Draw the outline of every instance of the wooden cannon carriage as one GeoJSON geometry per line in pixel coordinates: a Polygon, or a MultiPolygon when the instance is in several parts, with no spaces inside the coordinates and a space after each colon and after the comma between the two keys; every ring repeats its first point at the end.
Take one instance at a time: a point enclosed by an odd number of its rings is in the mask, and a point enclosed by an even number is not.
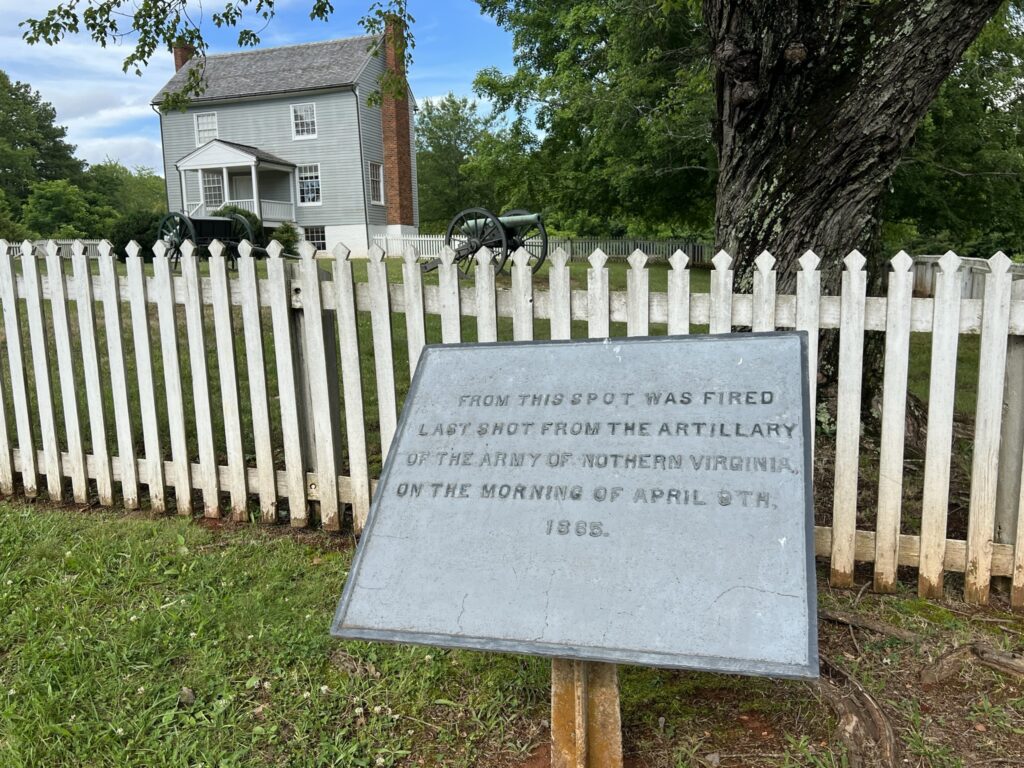
{"type": "Polygon", "coordinates": [[[244,217],[236,213],[228,213],[223,216],[190,217],[178,212],[170,212],[162,218],[158,227],[158,238],[167,245],[167,255],[174,270],[178,268],[181,255],[181,246],[188,239],[198,248],[201,256],[207,254],[209,246],[215,239],[224,244],[228,268],[234,271],[238,252],[238,247],[242,240],[247,240],[251,243],[255,243],[255,233],[250,222],[244,217]]]}
{"type": "MultiPolygon", "coordinates": [[[[533,272],[539,270],[547,256],[548,238],[541,214],[519,209],[510,210],[498,216],[484,208],[469,208],[457,214],[448,225],[444,243],[455,252],[455,261],[463,275],[469,275],[476,265],[476,253],[484,246],[493,252],[495,273],[501,272],[510,256],[520,248],[524,248],[530,255],[529,263],[533,272]]],[[[431,259],[423,264],[424,272],[436,269],[440,262],[436,259],[431,259]]]]}

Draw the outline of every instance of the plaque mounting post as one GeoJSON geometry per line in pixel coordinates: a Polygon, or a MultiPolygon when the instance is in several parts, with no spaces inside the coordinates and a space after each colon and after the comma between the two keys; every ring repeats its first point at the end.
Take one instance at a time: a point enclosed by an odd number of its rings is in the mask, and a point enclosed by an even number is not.
{"type": "Polygon", "coordinates": [[[613,664],[564,659],[552,659],[551,768],[623,768],[619,694],[617,666],[613,664]]]}

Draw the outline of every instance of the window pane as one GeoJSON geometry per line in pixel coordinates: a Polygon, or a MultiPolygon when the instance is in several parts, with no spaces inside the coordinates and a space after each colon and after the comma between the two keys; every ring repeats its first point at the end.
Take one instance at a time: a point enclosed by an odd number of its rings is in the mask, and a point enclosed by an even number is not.
{"type": "Polygon", "coordinates": [[[299,202],[304,204],[317,203],[321,202],[320,177],[319,164],[299,166],[297,170],[298,174],[299,198],[299,202]]]}
{"type": "Polygon", "coordinates": [[[202,176],[203,198],[209,211],[215,210],[224,204],[223,177],[220,171],[203,171],[202,176]]]}
{"type": "Polygon", "coordinates": [[[304,238],[319,250],[326,250],[325,226],[306,226],[304,229],[304,238]]]}
{"type": "Polygon", "coordinates": [[[382,180],[382,164],[370,162],[369,167],[371,202],[379,204],[383,204],[384,200],[382,180]]]}
{"type": "Polygon", "coordinates": [[[304,104],[302,105],[294,105],[292,108],[294,133],[295,137],[302,136],[315,136],[317,132],[316,125],[315,105],[311,104],[304,104]]]}
{"type": "Polygon", "coordinates": [[[217,138],[217,117],[216,113],[202,113],[196,115],[196,123],[197,141],[200,145],[217,138]]]}

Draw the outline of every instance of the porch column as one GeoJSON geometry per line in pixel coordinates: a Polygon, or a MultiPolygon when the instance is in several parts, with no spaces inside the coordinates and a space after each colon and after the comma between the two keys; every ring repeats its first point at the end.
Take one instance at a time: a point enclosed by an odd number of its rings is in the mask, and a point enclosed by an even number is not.
{"type": "Polygon", "coordinates": [[[198,173],[200,200],[202,208],[202,215],[204,216],[208,215],[206,208],[204,185],[204,176],[205,170],[200,169],[196,172],[198,173]]]}
{"type": "Polygon", "coordinates": [[[291,181],[289,184],[289,201],[291,204],[291,219],[293,222],[297,222],[296,212],[297,176],[297,171],[294,167],[290,173],[291,181]]]}
{"type": "Polygon", "coordinates": [[[256,214],[262,222],[263,219],[262,209],[258,183],[258,176],[256,164],[254,162],[251,166],[251,173],[254,201],[254,207],[256,214]]]}
{"type": "Polygon", "coordinates": [[[223,194],[224,200],[224,204],[226,204],[230,201],[231,197],[229,189],[229,179],[228,170],[226,166],[222,168],[223,187],[224,191],[223,194]]]}
{"type": "Polygon", "coordinates": [[[189,210],[187,194],[187,189],[186,174],[184,170],[179,170],[179,174],[181,186],[182,211],[185,215],[189,215],[189,210]]]}

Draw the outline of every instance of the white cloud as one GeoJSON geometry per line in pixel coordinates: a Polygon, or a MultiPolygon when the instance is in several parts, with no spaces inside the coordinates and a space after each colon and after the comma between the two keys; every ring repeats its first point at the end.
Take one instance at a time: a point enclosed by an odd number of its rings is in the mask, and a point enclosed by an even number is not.
{"type": "Polygon", "coordinates": [[[43,100],[52,104],[57,114],[57,122],[68,129],[67,140],[77,147],[77,156],[95,164],[111,157],[129,166],[145,165],[162,173],[158,118],[149,108],[149,101],[174,72],[170,53],[158,50],[142,76],[122,72],[122,61],[131,49],[131,43],[102,47],[84,35],[72,36],[53,46],[27,44],[22,38],[19,23],[29,17],[40,17],[55,4],[57,0],[0,0],[0,66],[12,79],[26,83],[39,92],[43,100]]]}
{"type": "Polygon", "coordinates": [[[163,176],[163,163],[158,132],[155,139],[137,135],[115,136],[99,139],[86,139],[78,144],[78,154],[92,164],[100,163],[109,157],[118,160],[129,168],[144,166],[152,169],[163,176]]]}

